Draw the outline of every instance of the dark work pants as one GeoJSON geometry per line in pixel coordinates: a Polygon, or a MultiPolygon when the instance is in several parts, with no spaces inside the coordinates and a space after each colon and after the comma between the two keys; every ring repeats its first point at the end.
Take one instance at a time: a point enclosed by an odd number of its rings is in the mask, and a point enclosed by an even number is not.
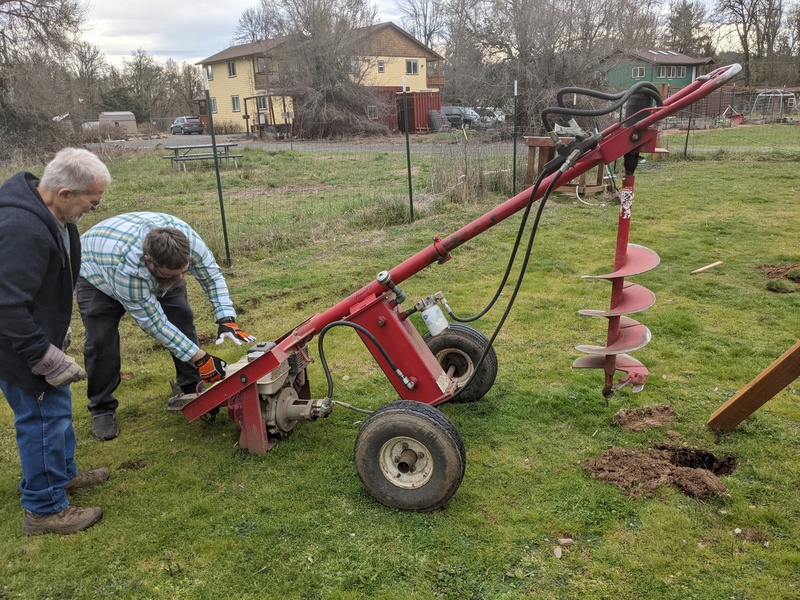
{"type": "MultiPolygon", "coordinates": [[[[121,381],[121,369],[119,323],[126,311],[121,303],[105,294],[80,277],[76,289],[76,299],[85,330],[84,364],[88,377],[88,408],[93,416],[115,412],[119,405],[114,393],[121,381]]],[[[167,292],[159,301],[167,319],[194,343],[200,345],[193,320],[194,315],[188,300],[185,283],[167,292]]],[[[190,362],[179,361],[173,356],[178,386],[185,392],[194,392],[201,379],[198,369],[190,362]]]]}

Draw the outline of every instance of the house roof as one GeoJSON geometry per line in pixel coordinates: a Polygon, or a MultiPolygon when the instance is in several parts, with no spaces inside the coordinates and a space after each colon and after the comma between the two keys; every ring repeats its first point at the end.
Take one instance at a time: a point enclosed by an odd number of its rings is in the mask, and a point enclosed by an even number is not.
{"type": "Polygon", "coordinates": [[[269,51],[277,47],[286,40],[286,36],[279,36],[268,40],[264,40],[232,46],[220,52],[202,60],[194,64],[199,65],[242,58],[264,53],[269,51]]]}
{"type": "MultiPolygon", "coordinates": [[[[355,40],[362,43],[365,49],[372,50],[372,55],[397,56],[406,56],[406,52],[398,54],[378,42],[375,36],[382,32],[391,34],[409,44],[416,46],[424,57],[433,60],[444,60],[442,56],[432,50],[408,33],[391,22],[387,22],[359,28],[352,31],[355,40]]],[[[288,36],[279,36],[271,39],[232,46],[220,52],[202,60],[195,64],[200,65],[223,61],[234,60],[268,52],[277,48],[288,40],[288,36]]]]}
{"type": "Polygon", "coordinates": [[[604,61],[610,60],[613,57],[617,56],[621,57],[625,56],[643,61],[655,65],[697,66],[716,64],[712,57],[695,58],[670,50],[653,49],[634,51],[628,50],[628,51],[617,49],[605,58],[604,61]]]}
{"type": "MultiPolygon", "coordinates": [[[[416,46],[425,57],[434,60],[445,60],[442,56],[431,49],[404,30],[391,22],[386,22],[354,29],[353,33],[356,40],[362,41],[366,48],[371,49],[375,55],[393,56],[391,50],[385,47],[381,47],[379,52],[376,47],[376,40],[375,36],[380,33],[389,33],[399,37],[406,42],[416,46]]],[[[407,54],[403,53],[397,55],[404,56],[407,54]]]]}

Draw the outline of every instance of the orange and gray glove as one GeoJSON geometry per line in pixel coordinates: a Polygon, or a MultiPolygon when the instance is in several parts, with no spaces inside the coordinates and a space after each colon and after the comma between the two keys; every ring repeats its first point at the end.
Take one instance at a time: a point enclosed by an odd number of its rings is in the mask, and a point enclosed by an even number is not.
{"type": "Polygon", "coordinates": [[[204,356],[195,362],[202,379],[204,383],[209,384],[220,381],[225,378],[227,364],[224,360],[206,353],[204,356]]]}
{"type": "Polygon", "coordinates": [[[248,343],[256,341],[256,337],[246,333],[239,328],[232,317],[226,317],[218,320],[218,337],[216,341],[216,345],[222,344],[227,339],[231,340],[237,345],[241,345],[243,341],[248,343]]]}
{"type": "Polygon", "coordinates": [[[51,344],[42,359],[33,366],[32,370],[34,374],[44,376],[47,383],[55,387],[59,387],[88,378],[85,370],[71,357],[55,346],[51,344]]]}

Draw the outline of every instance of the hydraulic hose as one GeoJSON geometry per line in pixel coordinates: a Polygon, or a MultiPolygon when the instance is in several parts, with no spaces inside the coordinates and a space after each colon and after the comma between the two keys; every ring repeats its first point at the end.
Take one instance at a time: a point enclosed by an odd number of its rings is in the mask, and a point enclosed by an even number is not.
{"type": "MultiPolygon", "coordinates": [[[[508,302],[507,306],[486,346],[474,366],[472,376],[462,385],[456,391],[453,395],[438,404],[452,400],[459,396],[475,376],[487,355],[510,313],[522,284],[526,272],[535,238],[547,200],[561,177],[557,176],[552,179],[540,201],[528,240],[518,278],[508,302]]],[[[532,192],[525,210],[529,212],[535,197],[535,191],[532,187],[532,192]]],[[[541,174],[534,187],[538,188],[545,175],[541,174]]]]}
{"type": "MultiPolygon", "coordinates": [[[[631,96],[638,95],[646,96],[655,101],[657,106],[663,106],[663,100],[651,82],[639,82],[624,92],[618,95],[608,94],[580,88],[565,88],[575,90],[582,90],[582,94],[596,97],[602,99],[615,100],[612,104],[606,108],[593,110],[589,109],[577,109],[560,106],[545,108],[540,115],[546,130],[550,136],[553,129],[548,115],[555,114],[574,116],[601,116],[614,112],[624,105],[631,96]]],[[[563,101],[563,95],[560,90],[558,94],[559,103],[563,101]]]]}
{"type": "Polygon", "coordinates": [[[336,326],[346,326],[355,329],[370,339],[370,340],[381,353],[390,367],[406,386],[409,386],[409,380],[395,364],[385,349],[379,342],[375,336],[364,327],[349,321],[339,320],[334,321],[323,327],[319,334],[318,341],[318,349],[321,365],[325,374],[328,387],[327,398],[332,399],[333,395],[333,383],[332,376],[325,357],[323,343],[324,337],[327,331],[336,326]]]}

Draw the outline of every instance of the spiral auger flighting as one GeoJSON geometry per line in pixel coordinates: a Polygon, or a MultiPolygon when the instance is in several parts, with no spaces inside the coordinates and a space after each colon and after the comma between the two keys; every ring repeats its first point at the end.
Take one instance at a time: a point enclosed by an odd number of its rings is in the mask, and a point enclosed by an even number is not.
{"type": "Polygon", "coordinates": [[[623,181],[614,267],[613,272],[600,275],[589,275],[584,278],[609,280],[612,285],[610,308],[606,310],[579,310],[580,315],[590,317],[604,317],[609,321],[606,346],[580,345],[575,348],[587,354],[573,362],[573,368],[590,368],[603,369],[605,375],[604,396],[608,401],[618,389],[630,384],[634,393],[642,390],[649,372],[642,363],[627,354],[648,345],[652,334],[646,326],[626,316],[647,309],[655,303],[655,294],[643,286],[624,280],[629,277],[651,270],[659,264],[660,258],[653,250],[628,242],[632,204],[634,196],[633,190],[634,176],[626,176],[623,181]],[[617,370],[625,373],[615,385],[614,378],[617,370]]]}

